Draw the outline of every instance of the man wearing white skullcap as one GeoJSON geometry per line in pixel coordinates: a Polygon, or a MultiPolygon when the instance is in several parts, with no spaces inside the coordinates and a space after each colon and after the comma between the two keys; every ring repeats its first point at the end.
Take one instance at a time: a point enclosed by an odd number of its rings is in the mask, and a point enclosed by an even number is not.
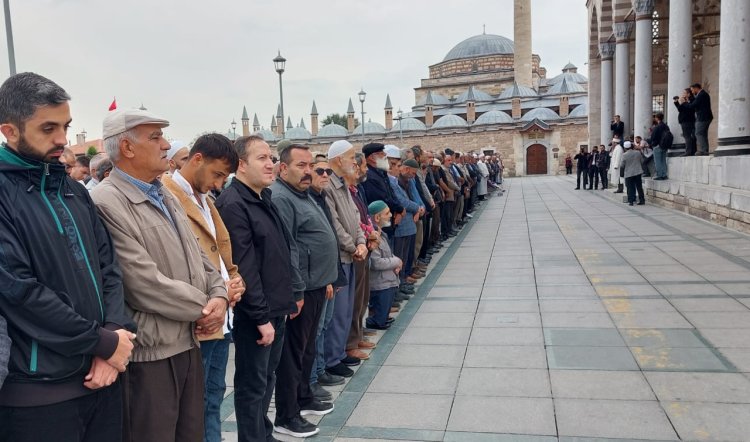
{"type": "Polygon", "coordinates": [[[167,153],[167,158],[169,161],[170,170],[169,173],[170,175],[176,171],[181,169],[183,165],[187,162],[189,155],[189,148],[187,144],[179,140],[175,140],[170,143],[170,148],[167,153]]]}

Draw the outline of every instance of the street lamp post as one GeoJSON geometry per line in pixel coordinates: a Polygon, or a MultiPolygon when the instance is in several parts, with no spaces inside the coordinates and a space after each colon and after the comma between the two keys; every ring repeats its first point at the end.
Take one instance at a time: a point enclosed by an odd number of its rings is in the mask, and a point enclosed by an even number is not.
{"type": "Polygon", "coordinates": [[[282,57],[279,51],[277,56],[273,60],[276,72],[279,74],[279,87],[280,97],[281,119],[282,123],[281,128],[282,139],[285,135],[284,120],[283,89],[282,82],[282,75],[285,71],[285,67],[286,59],[282,57]]]}
{"type": "Polygon", "coordinates": [[[4,0],[4,8],[6,31],[10,72],[10,75],[16,75],[16,68],[13,37],[12,32],[10,9],[9,2],[11,0],[4,0]]]}
{"type": "Polygon", "coordinates": [[[399,130],[400,142],[403,146],[403,123],[402,125],[403,117],[403,113],[401,109],[399,108],[397,112],[397,118],[399,121],[399,130]]]}
{"type": "Polygon", "coordinates": [[[362,120],[361,122],[363,141],[365,138],[365,119],[364,104],[366,96],[366,92],[365,92],[362,87],[359,93],[358,92],[359,100],[361,103],[361,116],[362,120]]]}
{"type": "Polygon", "coordinates": [[[233,119],[231,123],[231,125],[233,133],[234,140],[236,141],[237,137],[236,136],[236,128],[237,124],[235,120],[233,119]]]}

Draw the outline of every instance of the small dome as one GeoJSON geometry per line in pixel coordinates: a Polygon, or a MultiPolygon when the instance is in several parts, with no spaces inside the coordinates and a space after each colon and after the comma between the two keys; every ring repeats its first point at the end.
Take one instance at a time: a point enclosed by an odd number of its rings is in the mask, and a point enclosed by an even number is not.
{"type": "Polygon", "coordinates": [[[569,71],[573,71],[574,73],[576,69],[577,71],[577,67],[573,64],[571,62],[567,62],[569,63],[565,65],[562,70],[564,72],[569,71]]]}
{"type": "Polygon", "coordinates": [[[568,118],[577,118],[588,117],[588,105],[589,104],[585,103],[576,107],[568,114],[568,118]]]}
{"type": "Polygon", "coordinates": [[[346,128],[340,125],[333,123],[323,126],[319,131],[317,137],[345,137],[349,134],[346,128]]]}
{"type": "Polygon", "coordinates": [[[586,92],[585,88],[578,83],[574,81],[570,81],[564,78],[561,82],[558,82],[552,85],[547,91],[545,95],[561,95],[586,92]]]}
{"type": "Polygon", "coordinates": [[[405,118],[402,120],[397,122],[397,124],[392,128],[391,133],[405,132],[414,131],[424,131],[427,129],[424,123],[417,119],[413,118],[405,118]],[[399,128],[403,127],[403,129],[399,128]]]}
{"type": "Polygon", "coordinates": [[[507,88],[499,95],[499,99],[511,99],[517,97],[521,98],[528,97],[537,97],[538,95],[536,91],[532,88],[524,86],[518,85],[515,81],[513,85],[507,88]]]}
{"type": "Polygon", "coordinates": [[[453,60],[491,55],[505,55],[514,53],[514,44],[512,40],[502,36],[490,34],[481,34],[469,38],[461,42],[451,49],[445,57],[443,62],[453,60]]]}
{"type": "Polygon", "coordinates": [[[276,137],[273,132],[267,129],[262,129],[258,131],[253,134],[256,135],[260,136],[267,142],[272,142],[276,140],[276,137]]]}
{"type": "Polygon", "coordinates": [[[291,140],[309,140],[312,136],[310,132],[306,129],[301,127],[292,127],[294,128],[287,129],[284,135],[286,139],[291,140]]]}
{"type": "Polygon", "coordinates": [[[546,84],[551,86],[561,82],[565,79],[569,83],[576,83],[583,84],[588,83],[588,79],[581,74],[572,72],[564,72],[552,78],[547,80],[546,84]]]}
{"type": "Polygon", "coordinates": [[[525,114],[521,117],[521,121],[533,121],[534,119],[538,119],[546,122],[558,120],[561,118],[557,113],[552,110],[548,108],[535,108],[525,114]]]}
{"type": "Polygon", "coordinates": [[[459,127],[465,127],[469,124],[464,119],[456,115],[445,115],[434,122],[431,128],[434,129],[448,128],[459,127]]]}
{"type": "MultiPolygon", "coordinates": [[[[365,131],[365,134],[385,134],[386,130],[384,126],[380,124],[375,122],[370,121],[365,123],[364,127],[365,131]]],[[[360,124],[353,132],[353,134],[362,134],[362,127],[360,124]]]]}
{"type": "MultiPolygon", "coordinates": [[[[431,93],[432,99],[432,105],[447,105],[451,103],[450,99],[442,95],[434,93],[431,93]]],[[[427,94],[418,101],[417,106],[425,105],[427,98],[427,94]]]]}
{"type": "Polygon", "coordinates": [[[513,118],[503,111],[495,110],[483,113],[474,123],[473,126],[482,125],[487,125],[507,123],[513,123],[513,118]]]}
{"type": "MultiPolygon", "coordinates": [[[[491,101],[495,99],[488,93],[482,91],[475,88],[471,88],[474,99],[474,101],[478,102],[491,101]]],[[[468,99],[469,93],[469,89],[461,94],[457,97],[456,102],[461,103],[465,103],[468,99]]]]}

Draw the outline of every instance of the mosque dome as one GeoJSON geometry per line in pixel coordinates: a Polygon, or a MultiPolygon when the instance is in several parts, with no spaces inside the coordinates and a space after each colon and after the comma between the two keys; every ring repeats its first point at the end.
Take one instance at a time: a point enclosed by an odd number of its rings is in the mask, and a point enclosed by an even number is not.
{"type": "Polygon", "coordinates": [[[506,113],[502,111],[497,110],[493,110],[484,113],[480,116],[476,120],[473,125],[475,126],[480,125],[488,125],[506,123],[513,123],[513,118],[506,113]]]}
{"type": "MultiPolygon", "coordinates": [[[[365,134],[385,134],[386,130],[384,126],[376,122],[367,121],[364,126],[365,134]]],[[[353,132],[353,134],[362,134],[362,127],[360,124],[353,132]]]]}
{"type": "Polygon", "coordinates": [[[521,117],[521,121],[533,121],[534,119],[538,119],[546,122],[558,120],[561,118],[556,112],[548,108],[540,107],[531,110],[525,114],[521,117]]]}
{"type": "Polygon", "coordinates": [[[585,103],[576,107],[568,114],[568,118],[577,118],[588,117],[588,105],[589,104],[585,103]]]}
{"type": "Polygon", "coordinates": [[[583,75],[576,72],[572,72],[568,70],[552,78],[547,80],[546,84],[550,86],[560,83],[565,80],[569,83],[574,83],[583,84],[588,83],[588,79],[583,75]]]}
{"type": "Polygon", "coordinates": [[[340,125],[334,123],[330,123],[322,127],[319,131],[317,137],[345,137],[349,134],[346,128],[340,125]]]}
{"type": "Polygon", "coordinates": [[[287,129],[284,135],[286,139],[291,140],[309,140],[312,136],[310,132],[306,129],[302,127],[292,127],[294,128],[287,129]]]}
{"type": "Polygon", "coordinates": [[[514,44],[512,40],[502,36],[490,34],[481,34],[469,38],[459,43],[448,52],[443,61],[443,62],[453,60],[486,56],[491,55],[505,55],[514,53],[514,44]]]}
{"type": "Polygon", "coordinates": [[[255,132],[254,135],[256,135],[260,136],[267,142],[272,142],[276,140],[276,137],[273,132],[267,129],[262,129],[260,130],[255,132]]]}
{"type": "Polygon", "coordinates": [[[459,127],[465,127],[469,124],[464,119],[456,115],[446,115],[433,122],[432,129],[450,128],[459,127]]]}
{"type": "Polygon", "coordinates": [[[403,120],[397,122],[392,129],[391,132],[392,133],[415,131],[425,131],[426,127],[424,123],[417,119],[413,118],[403,118],[403,120]]]}

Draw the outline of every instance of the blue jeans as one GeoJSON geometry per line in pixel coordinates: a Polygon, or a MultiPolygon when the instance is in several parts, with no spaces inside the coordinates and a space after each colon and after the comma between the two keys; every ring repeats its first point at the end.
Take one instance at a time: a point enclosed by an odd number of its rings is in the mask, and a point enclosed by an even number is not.
{"type": "Polygon", "coordinates": [[[326,367],[324,352],[324,342],[325,332],[330,324],[333,315],[334,309],[335,296],[329,300],[325,300],[321,308],[321,312],[316,337],[316,357],[312,369],[310,379],[310,385],[317,383],[319,374],[323,373],[326,367]]]}
{"type": "Polygon", "coordinates": [[[234,325],[232,332],[235,344],[235,374],[234,378],[235,394],[234,398],[238,432],[238,442],[255,442],[271,440],[273,431],[273,424],[268,417],[268,412],[276,379],[275,372],[281,356],[284,341],[285,325],[285,317],[277,317],[270,320],[275,330],[274,342],[268,346],[259,346],[256,341],[262,337],[256,325],[250,321],[242,320],[235,316],[234,325]]]}
{"type": "Polygon", "coordinates": [[[367,324],[373,324],[381,327],[385,327],[396,292],[397,287],[393,287],[388,289],[378,290],[372,290],[370,293],[369,309],[371,316],[367,320],[367,324]]]}
{"type": "Polygon", "coordinates": [[[666,150],[659,146],[655,146],[653,150],[654,163],[656,171],[656,178],[667,178],[667,162],[666,158],[667,154],[666,150]]]}
{"type": "Polygon", "coordinates": [[[221,431],[220,408],[226,389],[225,377],[231,339],[227,332],[224,339],[202,341],[200,349],[204,368],[204,383],[205,387],[204,406],[204,419],[205,423],[204,442],[221,442],[221,431]]]}
{"type": "Polygon", "coordinates": [[[338,365],[342,359],[346,358],[346,346],[351,326],[355,295],[355,288],[354,263],[342,263],[344,271],[348,281],[348,285],[340,288],[334,297],[335,299],[332,318],[325,332],[324,343],[324,354],[326,369],[338,365]]]}

